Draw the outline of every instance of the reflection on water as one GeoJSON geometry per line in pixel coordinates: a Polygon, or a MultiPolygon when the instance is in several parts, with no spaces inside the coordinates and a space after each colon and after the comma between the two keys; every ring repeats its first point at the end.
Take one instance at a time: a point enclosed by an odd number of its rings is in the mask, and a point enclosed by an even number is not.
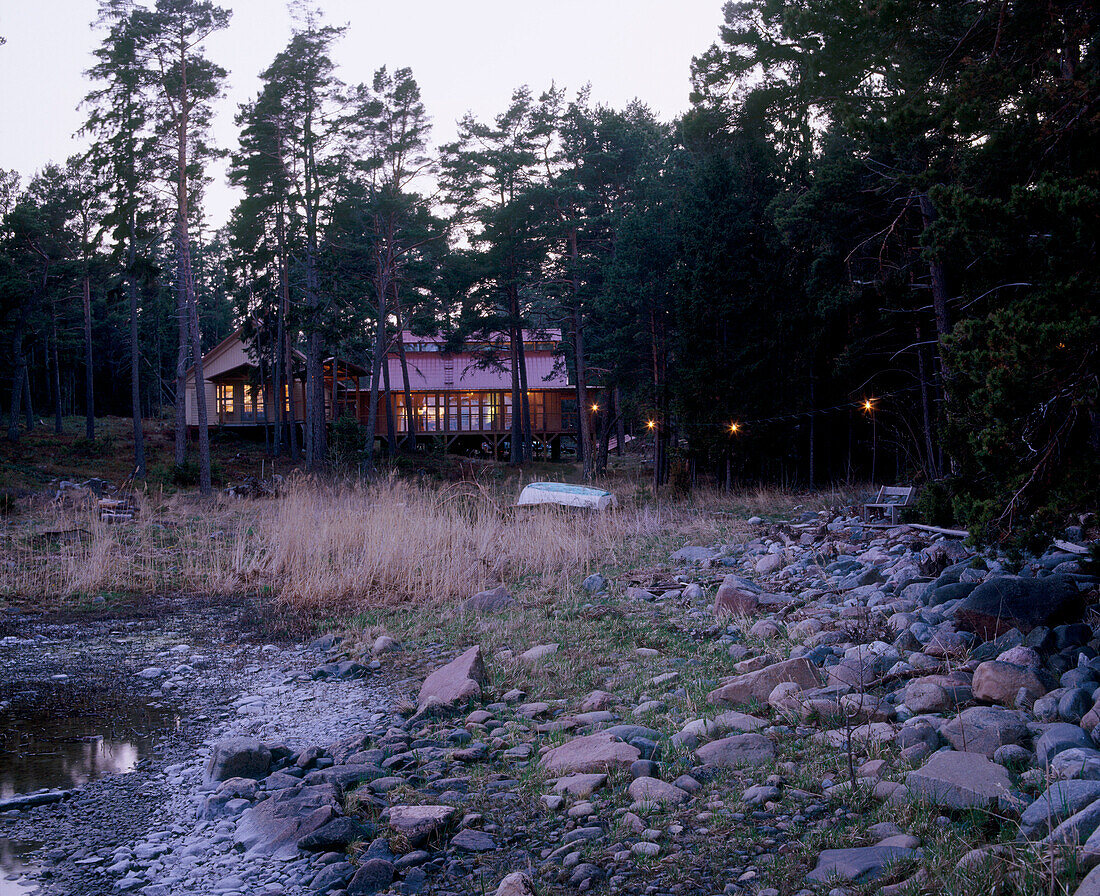
{"type": "Polygon", "coordinates": [[[29,865],[22,861],[22,856],[41,845],[9,840],[0,835],[0,896],[29,896],[37,887],[36,882],[27,879],[23,876],[34,869],[29,865]]]}
{"type": "Polygon", "coordinates": [[[0,719],[0,798],[45,789],[68,789],[82,785],[95,778],[130,771],[151,749],[156,738],[175,726],[179,721],[169,710],[142,705],[122,704],[109,707],[93,715],[70,715],[58,718],[44,712],[13,719],[0,719]]]}

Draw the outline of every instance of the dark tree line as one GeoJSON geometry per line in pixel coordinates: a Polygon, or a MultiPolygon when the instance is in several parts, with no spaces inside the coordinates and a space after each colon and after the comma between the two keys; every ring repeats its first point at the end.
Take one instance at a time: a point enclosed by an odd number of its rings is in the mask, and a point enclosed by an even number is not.
{"type": "MultiPolygon", "coordinates": [[[[202,38],[229,23],[226,13],[201,0],[103,0],[86,132],[94,138],[89,156],[45,169],[23,189],[10,174],[0,179],[0,322],[9,438],[44,410],[85,412],[91,438],[95,413],[133,412],[135,421],[172,405],[187,368],[235,321],[243,321],[263,376],[281,386],[305,373],[306,408],[269,408],[270,449],[321,469],[329,458],[322,369],[327,357],[351,359],[370,371],[371,409],[391,391],[385,354],[402,352],[401,329],[441,330],[453,341],[496,341],[489,363],[508,363],[513,376],[512,462],[533,454],[522,331],[558,327],[580,407],[599,389],[593,423],[577,434],[586,479],[605,470],[610,440],[629,431],[652,445],[655,484],[760,480],[805,485],[856,477],[925,482],[941,516],[995,539],[1049,525],[1069,508],[1095,506],[1100,491],[1097,344],[1097,11],[1087,2],[852,3],[848,0],[727,2],[719,40],[693,61],[692,109],[674,122],[661,122],[640,102],[619,110],[592,103],[587,94],[521,87],[493,120],[462,119],[456,140],[433,153],[428,118],[412,71],[379,69],[370,84],[343,85],[330,52],[343,33],[303,6],[289,44],[262,74],[258,96],[241,107],[229,175],[243,195],[226,229],[212,236],[199,233],[207,125],[225,72],[201,54],[202,38]],[[303,445],[289,417],[305,418],[303,445]]],[[[416,421],[407,395],[404,450],[416,443],[416,421]]],[[[365,469],[372,467],[377,414],[370,415],[365,469]]],[[[397,421],[388,413],[386,444],[396,446],[397,421]]]]}

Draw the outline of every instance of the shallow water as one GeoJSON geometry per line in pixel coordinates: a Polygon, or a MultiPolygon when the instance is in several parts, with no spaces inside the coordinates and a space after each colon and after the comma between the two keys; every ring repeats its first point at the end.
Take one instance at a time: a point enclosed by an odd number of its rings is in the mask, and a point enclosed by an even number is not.
{"type": "Polygon", "coordinates": [[[102,776],[128,772],[149,753],[158,739],[178,726],[178,716],[171,710],[155,705],[119,701],[100,706],[91,714],[60,714],[47,708],[0,720],[0,798],[47,789],[72,789],[102,776]]]}
{"type": "Polygon", "coordinates": [[[22,858],[27,853],[41,845],[41,844],[12,841],[0,836],[0,896],[26,896],[34,891],[37,885],[33,880],[28,880],[22,876],[34,870],[32,866],[25,863],[22,858]]]}

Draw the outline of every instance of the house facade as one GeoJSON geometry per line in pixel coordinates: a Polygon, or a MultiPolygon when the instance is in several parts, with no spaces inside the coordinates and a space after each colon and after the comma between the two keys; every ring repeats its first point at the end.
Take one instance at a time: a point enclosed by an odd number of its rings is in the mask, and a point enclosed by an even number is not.
{"type": "MultiPolygon", "coordinates": [[[[382,378],[376,432],[384,443],[392,430],[399,441],[408,437],[407,391],[411,400],[418,443],[435,442],[445,450],[501,456],[506,454],[512,426],[512,377],[506,341],[469,342],[452,351],[441,336],[418,336],[406,330],[395,337],[385,361],[387,378],[382,378]],[[408,390],[397,344],[398,337],[404,345],[408,390]]],[[[580,410],[575,387],[571,385],[559,352],[561,337],[559,329],[523,332],[528,404],[532,435],[541,450],[555,458],[575,445],[580,410]]],[[[275,424],[276,400],[273,382],[265,381],[239,330],[203,356],[208,426],[252,428],[275,424]]],[[[342,359],[330,359],[324,364],[327,419],[351,413],[364,425],[370,416],[370,375],[367,369],[342,359]]],[[[296,353],[298,371],[282,397],[289,415],[299,426],[304,418],[305,385],[300,372],[305,358],[296,353]]],[[[193,369],[187,378],[186,401],[188,425],[195,428],[199,422],[193,369]]],[[[582,412],[592,414],[590,400],[582,412]]]]}

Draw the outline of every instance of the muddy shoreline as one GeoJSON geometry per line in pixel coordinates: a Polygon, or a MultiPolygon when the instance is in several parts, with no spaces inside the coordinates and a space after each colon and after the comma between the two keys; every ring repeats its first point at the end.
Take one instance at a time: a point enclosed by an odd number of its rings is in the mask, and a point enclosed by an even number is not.
{"type": "MultiPolygon", "coordinates": [[[[220,886],[231,849],[196,822],[202,764],[214,739],[229,734],[248,734],[293,744],[328,743],[334,731],[352,730],[386,714],[390,694],[380,675],[357,681],[315,682],[308,673],[322,658],[299,642],[264,643],[263,612],[249,602],[207,598],[164,597],[121,608],[102,607],[85,614],[8,611],[0,614],[0,788],[8,795],[48,788],[72,792],[57,803],[0,814],[0,852],[6,857],[0,875],[0,896],[90,896],[122,890],[151,894],[175,851],[201,858],[211,874],[194,873],[170,892],[232,893],[220,886]]],[[[281,892],[294,893],[293,881],[281,881],[281,892]]]]}

